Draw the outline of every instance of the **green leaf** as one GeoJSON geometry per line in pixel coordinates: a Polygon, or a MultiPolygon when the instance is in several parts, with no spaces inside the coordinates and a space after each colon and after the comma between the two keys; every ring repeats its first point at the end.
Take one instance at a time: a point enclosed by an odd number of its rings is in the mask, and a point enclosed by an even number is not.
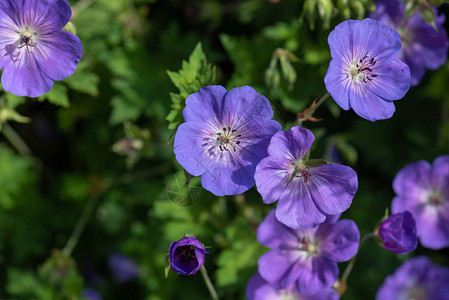
{"type": "Polygon", "coordinates": [[[189,95],[198,91],[202,86],[211,85],[216,83],[216,76],[215,67],[207,63],[207,60],[200,43],[198,43],[188,60],[182,62],[182,69],[177,72],[167,71],[169,77],[173,83],[178,89],[180,93],[176,94],[172,93],[170,94],[172,102],[171,106],[171,110],[166,118],[169,123],[169,129],[175,129],[182,120],[182,110],[184,109],[185,105],[184,101],[189,95]]]}
{"type": "Polygon", "coordinates": [[[55,105],[65,107],[63,108],[68,108],[70,105],[67,93],[67,89],[62,83],[56,82],[55,81],[53,88],[47,93],[37,98],[40,102],[47,100],[51,103],[55,105]]]}

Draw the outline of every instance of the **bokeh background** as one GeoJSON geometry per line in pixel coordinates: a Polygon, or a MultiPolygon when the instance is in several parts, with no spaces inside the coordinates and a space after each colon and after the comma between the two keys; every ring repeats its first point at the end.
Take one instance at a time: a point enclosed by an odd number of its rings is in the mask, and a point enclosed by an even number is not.
{"type": "MultiPolygon", "coordinates": [[[[255,233],[258,225],[274,205],[265,205],[254,187],[243,195],[218,197],[202,189],[199,179],[187,176],[176,161],[173,152],[173,139],[186,97],[204,85],[220,84],[228,88],[250,85],[270,100],[277,120],[287,129],[298,123],[297,114],[326,92],[323,79],[330,59],[327,36],[336,25],[347,18],[362,19],[376,7],[374,1],[332,0],[191,0],[69,0],[73,10],[72,24],[84,47],[83,57],[74,75],[55,85],[51,92],[37,99],[21,98],[4,92],[0,93],[0,121],[3,129],[0,138],[0,299],[81,299],[83,293],[94,299],[92,288],[104,299],[208,299],[209,295],[200,275],[183,277],[171,271],[166,279],[164,275],[166,253],[172,241],[180,239],[186,233],[193,234],[209,248],[205,265],[221,299],[243,299],[247,281],[257,271],[257,258],[267,250],[257,242],[255,233]]],[[[430,161],[440,155],[449,153],[449,67],[447,63],[438,70],[428,72],[419,85],[410,89],[404,99],[396,102],[396,112],[391,119],[373,123],[359,117],[352,111],[342,111],[331,98],[314,115],[322,121],[303,123],[317,136],[310,156],[344,163],[355,169],[359,177],[359,189],[350,208],[342,215],[357,222],[362,235],[371,231],[384,214],[394,196],[392,181],[396,173],[407,163],[423,159],[430,161]]],[[[383,280],[408,258],[420,254],[428,255],[437,264],[449,266],[448,252],[419,248],[413,253],[402,257],[388,252],[369,239],[362,248],[342,299],[372,299],[383,280]]],[[[438,8],[447,14],[449,5],[438,8]]]]}

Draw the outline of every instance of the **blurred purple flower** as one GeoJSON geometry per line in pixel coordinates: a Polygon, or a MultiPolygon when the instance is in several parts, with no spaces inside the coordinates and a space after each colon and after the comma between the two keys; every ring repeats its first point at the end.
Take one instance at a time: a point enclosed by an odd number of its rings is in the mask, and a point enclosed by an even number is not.
{"type": "Polygon", "coordinates": [[[294,283],[299,293],[305,295],[313,295],[332,286],[337,279],[339,271],[337,263],[349,260],[357,253],[359,244],[360,234],[356,224],[351,220],[343,220],[337,221],[339,216],[328,217],[325,222],[310,230],[294,230],[282,224],[276,219],[274,210],[272,210],[258,228],[257,237],[261,244],[272,249],[259,258],[258,265],[259,274],[275,289],[288,289],[294,283]]]}
{"type": "Polygon", "coordinates": [[[421,244],[425,247],[433,249],[440,249],[445,247],[449,247],[449,155],[444,155],[435,159],[432,165],[426,161],[420,161],[409,164],[399,171],[394,180],[393,187],[397,195],[393,200],[391,208],[393,213],[399,213],[408,210],[413,216],[416,222],[417,233],[421,244]]]}
{"type": "Polygon", "coordinates": [[[233,195],[243,193],[254,185],[254,174],[256,166],[262,158],[267,157],[267,146],[273,134],[281,130],[281,125],[272,119],[273,112],[268,100],[249,86],[235,88],[228,92],[221,86],[206,86],[187,98],[183,116],[186,122],[179,126],[175,136],[174,149],[177,161],[191,174],[195,176],[201,175],[201,180],[203,187],[216,195],[233,195]]]}
{"type": "Polygon", "coordinates": [[[443,25],[446,17],[442,14],[439,17],[436,8],[434,9],[435,15],[435,24],[438,30],[435,30],[431,25],[424,21],[418,12],[409,18],[404,19],[405,3],[399,0],[378,0],[376,3],[377,7],[376,12],[371,15],[372,18],[379,20],[397,31],[401,37],[403,47],[398,56],[401,60],[409,66],[411,77],[411,85],[417,85],[422,79],[426,69],[434,70],[442,66],[446,60],[449,44],[447,35],[443,25]]]}
{"type": "Polygon", "coordinates": [[[60,30],[67,24],[71,16],[71,8],[66,0],[1,0],[0,5],[0,69],[4,68],[1,79],[2,86],[6,91],[19,96],[37,97],[49,91],[52,87],[54,80],[61,80],[73,74],[82,54],[82,44],[78,37],[69,32],[60,30]]]}
{"type": "Polygon", "coordinates": [[[203,266],[205,258],[205,254],[208,254],[201,242],[196,239],[192,237],[185,237],[177,241],[171,243],[169,251],[169,256],[172,269],[176,272],[183,275],[193,275],[203,266]]]}
{"type": "Polygon", "coordinates": [[[269,156],[263,159],[256,168],[255,177],[258,192],[262,195],[263,201],[268,204],[279,200],[276,210],[276,218],[284,224],[294,229],[310,229],[325,221],[327,215],[337,215],[348,209],[357,190],[358,184],[356,171],[347,166],[336,164],[329,164],[321,160],[308,160],[308,153],[314,140],[312,132],[299,126],[296,126],[288,130],[276,133],[272,138],[268,150],[269,156]]]}
{"type": "Polygon", "coordinates": [[[329,34],[328,41],[330,48],[332,60],[330,62],[328,70],[324,80],[327,89],[339,106],[345,110],[352,108],[359,116],[371,121],[390,118],[396,109],[392,101],[403,98],[410,86],[410,72],[408,66],[396,57],[401,49],[401,42],[399,34],[394,30],[378,21],[370,19],[364,19],[363,21],[349,20],[342,22],[329,34]]]}
{"type": "Polygon", "coordinates": [[[84,289],[82,296],[82,299],[93,300],[102,300],[102,298],[98,291],[92,288],[88,288],[90,287],[84,289]]]}
{"type": "Polygon", "coordinates": [[[377,292],[376,297],[377,300],[409,300],[413,299],[432,300],[449,300],[449,268],[436,265],[433,264],[427,256],[419,256],[410,259],[404,263],[397,269],[393,275],[388,276],[377,292]]]}
{"type": "Polygon", "coordinates": [[[338,293],[332,288],[328,288],[318,293],[311,296],[307,296],[301,295],[298,292],[295,284],[290,285],[290,287],[283,289],[278,290],[273,288],[270,284],[261,277],[259,273],[257,273],[251,277],[247,285],[246,290],[246,296],[248,300],[284,300],[288,299],[303,300],[336,300],[340,299],[338,293]]]}
{"type": "Polygon", "coordinates": [[[407,211],[400,213],[391,215],[386,219],[382,221],[377,230],[377,235],[381,240],[380,245],[387,250],[399,254],[406,254],[415,250],[417,246],[418,241],[415,222],[413,216],[407,211]]]}
{"type": "Polygon", "coordinates": [[[111,254],[108,258],[108,264],[111,271],[114,279],[116,282],[123,283],[131,280],[138,277],[140,271],[138,265],[132,260],[128,257],[122,254],[111,254]]]}

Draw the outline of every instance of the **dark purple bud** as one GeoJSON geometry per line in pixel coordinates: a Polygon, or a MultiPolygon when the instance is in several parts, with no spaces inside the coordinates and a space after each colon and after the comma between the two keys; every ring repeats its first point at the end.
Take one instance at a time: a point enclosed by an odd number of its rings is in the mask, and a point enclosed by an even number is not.
{"type": "Polygon", "coordinates": [[[178,241],[172,242],[170,246],[169,253],[171,268],[176,272],[183,275],[193,275],[204,265],[205,254],[208,254],[209,252],[205,250],[204,246],[196,239],[192,237],[184,237],[178,241]]]}
{"type": "Polygon", "coordinates": [[[139,268],[135,262],[126,256],[121,254],[111,254],[108,259],[108,264],[111,271],[114,279],[116,282],[123,283],[131,280],[135,278],[139,275],[139,268]]]}
{"type": "Polygon", "coordinates": [[[397,254],[406,254],[416,249],[418,242],[415,221],[412,215],[407,211],[400,213],[391,215],[380,224],[377,230],[377,235],[380,239],[380,245],[387,250],[397,254]]]}

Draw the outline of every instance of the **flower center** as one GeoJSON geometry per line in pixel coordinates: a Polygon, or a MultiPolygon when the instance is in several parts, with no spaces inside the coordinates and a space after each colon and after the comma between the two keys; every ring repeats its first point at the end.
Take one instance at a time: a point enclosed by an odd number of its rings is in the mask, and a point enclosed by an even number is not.
{"type": "Polygon", "coordinates": [[[236,149],[236,148],[240,143],[239,139],[241,138],[241,134],[238,134],[238,131],[235,129],[233,129],[229,126],[225,127],[223,127],[221,131],[215,134],[217,135],[216,142],[217,140],[219,150],[223,152],[224,151],[229,151],[229,148],[232,148],[235,153],[236,149]]]}
{"type": "Polygon", "coordinates": [[[319,251],[319,249],[318,244],[308,240],[307,238],[303,237],[299,239],[298,240],[298,250],[306,251],[307,252],[309,256],[317,254],[319,251]]]}
{"type": "Polygon", "coordinates": [[[428,298],[425,292],[422,288],[416,287],[412,287],[414,288],[411,288],[408,294],[408,298],[406,299],[415,300],[423,300],[428,299],[428,298]]]}
{"type": "Polygon", "coordinates": [[[367,81],[372,81],[373,79],[374,78],[378,76],[377,74],[373,73],[373,67],[376,63],[375,59],[373,57],[369,59],[369,56],[366,56],[355,62],[349,65],[347,71],[350,76],[352,81],[356,83],[362,81],[363,83],[367,83],[367,81]]]}
{"type": "Polygon", "coordinates": [[[27,27],[25,27],[24,31],[20,32],[19,46],[18,47],[19,49],[25,47],[29,53],[32,53],[30,49],[30,47],[35,47],[37,44],[35,40],[35,38],[38,34],[38,33],[31,30],[27,27]]]}
{"type": "Polygon", "coordinates": [[[436,189],[432,189],[429,193],[427,197],[427,200],[430,205],[437,207],[442,205],[443,203],[444,196],[441,191],[440,191],[436,189]]]}
{"type": "Polygon", "coordinates": [[[276,298],[279,300],[296,300],[298,299],[298,295],[293,294],[288,291],[282,291],[282,295],[281,293],[280,298],[276,298]]]}
{"type": "Polygon", "coordinates": [[[310,171],[310,167],[306,166],[305,165],[301,159],[300,161],[292,163],[294,169],[290,179],[290,183],[293,179],[294,178],[303,178],[305,184],[306,183],[307,183],[309,177],[311,177],[310,171]]]}
{"type": "Polygon", "coordinates": [[[192,262],[197,260],[195,251],[195,247],[192,245],[188,245],[184,246],[180,246],[176,248],[174,256],[183,264],[189,264],[192,262]]]}

